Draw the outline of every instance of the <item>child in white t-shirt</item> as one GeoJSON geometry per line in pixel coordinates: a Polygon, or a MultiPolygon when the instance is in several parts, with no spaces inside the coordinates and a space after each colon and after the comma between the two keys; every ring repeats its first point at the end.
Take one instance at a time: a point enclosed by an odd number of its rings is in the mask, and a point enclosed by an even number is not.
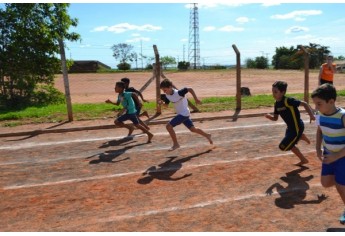
{"type": "MultiPolygon", "coordinates": [[[[177,115],[168,123],[166,127],[173,141],[173,145],[170,151],[174,150],[180,147],[180,146],[177,140],[176,134],[173,128],[178,125],[182,123],[192,132],[199,134],[203,136],[208,140],[211,145],[213,142],[211,138],[211,134],[206,133],[200,129],[195,127],[190,117],[190,111],[188,107],[188,102],[185,96],[189,91],[193,95],[194,99],[197,104],[201,104],[201,101],[197,97],[193,89],[191,88],[185,88],[178,90],[173,88],[173,85],[171,81],[165,78],[160,84],[161,90],[166,94],[167,102],[173,102],[177,115]]],[[[157,101],[162,104],[164,102],[161,100],[157,101]]]]}

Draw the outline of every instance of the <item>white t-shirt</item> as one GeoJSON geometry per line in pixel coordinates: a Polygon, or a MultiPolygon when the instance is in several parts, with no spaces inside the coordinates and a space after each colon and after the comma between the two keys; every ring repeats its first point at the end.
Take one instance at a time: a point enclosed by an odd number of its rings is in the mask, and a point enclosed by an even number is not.
{"type": "Polygon", "coordinates": [[[166,94],[167,99],[174,104],[175,109],[177,114],[184,116],[190,116],[190,111],[188,107],[188,103],[187,99],[185,95],[188,93],[188,89],[186,88],[184,88],[180,90],[173,89],[173,94],[171,95],[166,94]]]}

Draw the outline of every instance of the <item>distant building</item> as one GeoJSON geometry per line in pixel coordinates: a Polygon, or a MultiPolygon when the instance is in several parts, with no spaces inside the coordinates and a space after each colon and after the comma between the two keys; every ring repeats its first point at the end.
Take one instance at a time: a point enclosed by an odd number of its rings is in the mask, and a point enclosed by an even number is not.
{"type": "Polygon", "coordinates": [[[91,73],[99,71],[97,70],[107,69],[111,69],[111,67],[104,64],[98,61],[94,60],[76,60],[78,61],[74,61],[73,65],[70,68],[68,72],[71,73],[91,73]]]}
{"type": "Polygon", "coordinates": [[[334,62],[336,65],[337,72],[345,72],[345,61],[334,61],[334,62]]]}

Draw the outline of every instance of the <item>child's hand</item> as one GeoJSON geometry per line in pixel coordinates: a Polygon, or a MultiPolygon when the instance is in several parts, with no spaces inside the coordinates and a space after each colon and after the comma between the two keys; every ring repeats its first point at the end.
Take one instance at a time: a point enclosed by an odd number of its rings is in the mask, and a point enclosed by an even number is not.
{"type": "Polygon", "coordinates": [[[203,103],[198,99],[195,100],[196,104],[202,105],[201,104],[203,103]]]}
{"type": "Polygon", "coordinates": [[[106,103],[113,103],[109,100],[111,99],[107,99],[105,102],[106,103]]]}
{"type": "Polygon", "coordinates": [[[268,119],[271,119],[273,117],[269,114],[265,114],[264,117],[268,119]]]}
{"type": "Polygon", "coordinates": [[[312,123],[312,121],[315,121],[315,117],[312,113],[312,115],[310,115],[310,123],[312,123]]]}

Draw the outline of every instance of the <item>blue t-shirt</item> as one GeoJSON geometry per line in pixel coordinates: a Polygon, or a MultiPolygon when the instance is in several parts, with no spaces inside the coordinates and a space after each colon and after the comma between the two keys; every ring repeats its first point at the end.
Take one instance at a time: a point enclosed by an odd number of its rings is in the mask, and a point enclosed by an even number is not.
{"type": "Polygon", "coordinates": [[[118,102],[122,103],[120,104],[128,111],[125,113],[130,114],[135,114],[137,111],[135,107],[135,105],[134,101],[132,97],[132,93],[130,92],[123,92],[123,93],[118,95],[118,102]]]}

